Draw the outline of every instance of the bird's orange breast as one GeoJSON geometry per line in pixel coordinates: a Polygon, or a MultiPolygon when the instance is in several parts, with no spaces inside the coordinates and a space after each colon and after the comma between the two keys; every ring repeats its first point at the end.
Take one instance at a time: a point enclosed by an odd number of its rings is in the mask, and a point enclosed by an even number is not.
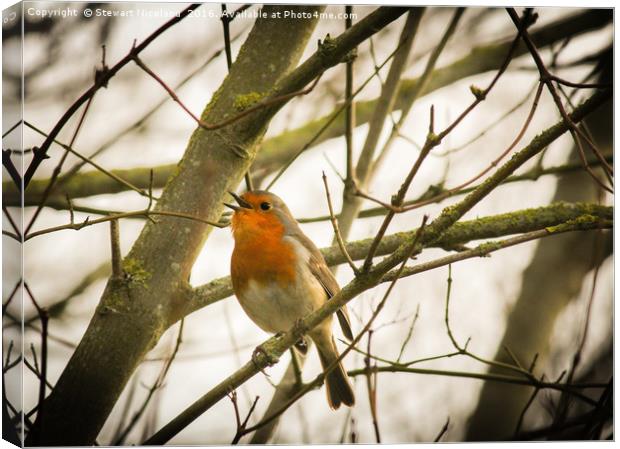
{"type": "Polygon", "coordinates": [[[237,295],[242,294],[249,281],[253,280],[261,284],[269,284],[276,283],[284,288],[296,281],[296,259],[293,247],[283,239],[284,235],[284,226],[276,220],[270,220],[258,219],[251,214],[234,216],[233,223],[233,233],[235,244],[231,260],[231,276],[234,290],[237,295]]]}

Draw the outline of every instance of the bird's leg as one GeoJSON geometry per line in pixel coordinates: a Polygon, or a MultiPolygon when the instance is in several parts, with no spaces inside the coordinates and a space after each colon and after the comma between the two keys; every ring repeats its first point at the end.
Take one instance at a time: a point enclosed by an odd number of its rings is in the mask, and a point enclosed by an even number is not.
{"type": "Polygon", "coordinates": [[[258,357],[261,353],[266,357],[268,357],[267,354],[260,344],[254,350],[251,357],[252,361],[257,368],[267,377],[269,377],[269,376],[264,369],[260,364],[258,361],[258,357]]]}
{"type": "Polygon", "coordinates": [[[293,328],[296,335],[300,335],[298,336],[303,339],[303,335],[308,331],[307,327],[303,325],[303,320],[302,318],[298,318],[295,322],[294,326],[293,328]]]}

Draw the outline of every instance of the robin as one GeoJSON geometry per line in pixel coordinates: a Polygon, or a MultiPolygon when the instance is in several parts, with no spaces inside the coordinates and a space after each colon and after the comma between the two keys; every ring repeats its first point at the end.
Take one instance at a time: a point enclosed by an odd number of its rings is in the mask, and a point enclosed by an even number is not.
{"type": "MultiPolygon", "coordinates": [[[[231,275],[234,292],[247,315],[264,331],[275,334],[285,332],[295,325],[297,321],[319,308],[341,289],[318,249],[302,231],[285,204],[279,197],[269,192],[256,190],[247,192],[241,196],[229,191],[239,205],[224,204],[234,210],[232,218],[232,231],[235,243],[231,261],[231,275]]],[[[354,393],[342,364],[338,363],[325,377],[327,399],[331,409],[338,409],[340,405],[353,406],[355,402],[354,393]]],[[[331,316],[307,333],[317,347],[321,364],[324,370],[339,357],[332,333],[332,318],[331,316]]],[[[347,311],[344,305],[336,314],[344,335],[351,341],[353,337],[347,311]]],[[[304,344],[301,340],[295,346],[305,354],[304,344]]]]}

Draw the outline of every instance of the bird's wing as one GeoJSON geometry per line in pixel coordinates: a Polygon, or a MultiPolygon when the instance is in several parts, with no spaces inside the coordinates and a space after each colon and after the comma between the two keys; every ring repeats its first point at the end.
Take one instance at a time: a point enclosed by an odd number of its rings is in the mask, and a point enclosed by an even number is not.
{"type": "MultiPolygon", "coordinates": [[[[329,269],[322,255],[310,239],[300,232],[297,237],[302,245],[309,251],[310,257],[308,262],[311,272],[320,283],[330,298],[341,290],[335,278],[329,269]]],[[[343,305],[337,312],[338,320],[344,335],[350,341],[354,340],[346,305],[343,305]]]]}

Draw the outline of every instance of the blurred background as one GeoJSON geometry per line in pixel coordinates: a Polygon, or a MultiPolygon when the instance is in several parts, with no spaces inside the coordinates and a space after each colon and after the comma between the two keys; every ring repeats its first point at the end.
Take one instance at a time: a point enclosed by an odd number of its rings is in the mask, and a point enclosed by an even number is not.
{"type": "MultiPolygon", "coordinates": [[[[449,316],[452,335],[475,355],[485,359],[506,359],[506,345],[527,367],[538,352],[535,375],[553,381],[571,369],[577,349],[584,341],[573,382],[607,383],[612,375],[613,260],[610,231],[569,234],[531,242],[453,265],[449,316]]],[[[25,4],[23,42],[17,22],[3,25],[3,134],[12,128],[20,115],[8,113],[24,92],[23,117],[28,123],[3,137],[3,149],[29,149],[40,144],[51,129],[71,103],[92,85],[105,46],[105,63],[110,67],[166,20],[187,5],[176,3],[62,3],[31,2],[25,4]],[[41,11],[77,10],[75,15],[43,17],[41,11]],[[84,17],[86,9],[110,11],[111,17],[84,17]],[[132,18],[119,15],[134,10],[132,18]]],[[[175,350],[180,323],[170,328],[136,371],[97,439],[99,444],[138,444],[249,359],[255,347],[269,337],[247,318],[233,296],[191,314],[184,320],[182,341],[175,350]],[[172,353],[175,358],[159,387],[153,389],[172,353]]],[[[485,89],[496,73],[492,48],[515,38],[515,28],[504,8],[467,8],[455,22],[455,7],[430,7],[424,12],[401,79],[419,78],[451,21],[457,25],[436,63],[429,90],[418,97],[366,191],[388,203],[415,162],[428,131],[430,105],[434,105],[435,129],[445,129],[472,101],[471,84],[485,89]]],[[[382,443],[457,441],[515,438],[518,418],[535,389],[464,377],[424,373],[379,373],[376,380],[378,424],[382,443]]],[[[181,158],[196,124],[152,77],[130,62],[96,95],[72,148],[106,169],[135,180],[155,167],[154,195],[158,196],[166,178],[181,158]]],[[[47,379],[52,388],[88,325],[110,274],[109,226],[104,224],[40,235],[24,245],[24,277],[36,302],[49,310],[47,379]]],[[[432,186],[453,187],[478,174],[510,145],[528,115],[539,75],[529,52],[515,58],[490,94],[426,159],[406,198],[417,199],[432,186]]],[[[372,355],[388,360],[414,361],[455,352],[445,326],[447,266],[400,280],[372,329],[372,355]]],[[[157,38],[140,57],[198,115],[227,75],[219,2],[201,5],[199,17],[188,17],[157,38]]],[[[610,79],[613,30],[612,11],[571,8],[535,8],[539,18],[531,28],[545,63],[559,76],[577,82],[610,79]]],[[[283,415],[269,442],[291,444],[377,441],[365,375],[352,378],[358,400],[355,409],[328,410],[323,389],[310,392],[283,415]]],[[[271,122],[254,169],[255,185],[266,187],[289,157],[312,137],[302,127],[334,111],[344,100],[345,64],[329,69],[311,94],[291,100],[271,122]]],[[[345,137],[341,133],[308,148],[283,174],[270,190],[282,197],[298,220],[325,217],[328,211],[321,175],[325,171],[336,211],[342,210],[346,159],[345,137]]],[[[31,231],[67,224],[71,220],[66,194],[70,195],[75,222],[97,218],[106,211],[144,210],[149,200],[122,186],[105,184],[96,168],[69,153],[59,176],[74,176],[54,190],[31,231]]],[[[611,195],[598,187],[583,168],[502,185],[466,215],[463,220],[548,205],[555,201],[613,204],[611,195]]],[[[41,327],[30,295],[20,290],[3,311],[3,358],[13,346],[9,362],[19,355],[23,292],[23,359],[34,368],[5,372],[6,398],[19,410],[30,411],[37,403],[39,391],[38,364],[41,354],[41,327]]],[[[378,99],[391,64],[372,74],[396,48],[406,19],[404,15],[358,47],[353,72],[355,89],[371,78],[355,99],[361,102],[378,99]]],[[[229,444],[236,430],[233,404],[225,398],[170,441],[174,444],[229,444]]],[[[214,229],[194,266],[190,281],[194,287],[228,275],[233,242],[230,229],[214,229]]],[[[259,422],[291,358],[287,354],[279,363],[245,383],[237,392],[242,416],[259,395],[250,423],[259,422]]],[[[556,422],[562,400],[559,391],[540,390],[524,415],[520,433],[544,428],[556,422]]],[[[66,151],[53,144],[25,196],[24,224],[33,218],[45,185],[66,151]]],[[[579,162],[572,138],[567,133],[519,170],[567,166],[579,162]]],[[[19,245],[3,235],[3,302],[8,301],[20,276],[19,245]]],[[[414,366],[444,372],[487,373],[488,365],[461,354],[420,363],[414,366]]],[[[546,90],[517,150],[561,118],[546,90]]],[[[388,287],[384,283],[349,302],[354,331],[361,330],[388,287]]],[[[457,196],[395,217],[387,233],[416,229],[424,213],[433,218],[462,197],[457,196]]],[[[612,154],[612,104],[598,110],[588,122],[597,145],[609,159],[612,154]]],[[[10,216],[19,223],[19,197],[5,171],[3,179],[3,229],[11,230],[10,216]]],[[[316,51],[316,40],[344,32],[344,19],[320,19],[301,61],[316,51]]],[[[329,219],[302,223],[303,231],[321,248],[332,245],[333,229],[329,219]]],[[[375,236],[383,216],[355,219],[345,240],[352,241],[375,236]]],[[[233,61],[255,20],[241,15],[229,24],[233,61]]],[[[126,255],[144,225],[143,219],[120,220],[121,251],[126,255]]],[[[358,158],[368,133],[368,118],[353,131],[353,157],[358,158]]],[[[317,355],[311,350],[303,370],[304,381],[321,372],[317,355]]],[[[68,145],[80,117],[77,113],[56,138],[68,145]]],[[[379,150],[402,112],[395,107],[379,138],[379,150]]],[[[353,351],[343,362],[349,370],[365,367],[364,355],[353,351]]],[[[584,439],[570,428],[557,433],[521,438],[584,439]]],[[[589,96],[592,90],[564,88],[574,106],[589,96]]],[[[446,255],[446,249],[427,249],[417,257],[416,264],[446,255]]],[[[353,24],[374,10],[374,6],[353,6],[353,24]]],[[[354,277],[346,263],[336,271],[342,287],[354,277]]],[[[573,400],[567,414],[578,417],[589,409],[573,400]]],[[[32,153],[11,154],[18,168],[29,163],[32,153]]],[[[609,419],[595,438],[614,435],[609,419]]],[[[603,389],[590,389],[583,392],[598,402],[603,389]]],[[[343,13],[343,5],[332,5],[325,12],[343,13]]],[[[378,205],[365,200],[362,211],[378,205]]],[[[231,12],[244,5],[227,4],[231,12]]],[[[248,16],[261,5],[249,5],[248,16]]],[[[367,351],[366,336],[358,347],[367,351]]]]}

